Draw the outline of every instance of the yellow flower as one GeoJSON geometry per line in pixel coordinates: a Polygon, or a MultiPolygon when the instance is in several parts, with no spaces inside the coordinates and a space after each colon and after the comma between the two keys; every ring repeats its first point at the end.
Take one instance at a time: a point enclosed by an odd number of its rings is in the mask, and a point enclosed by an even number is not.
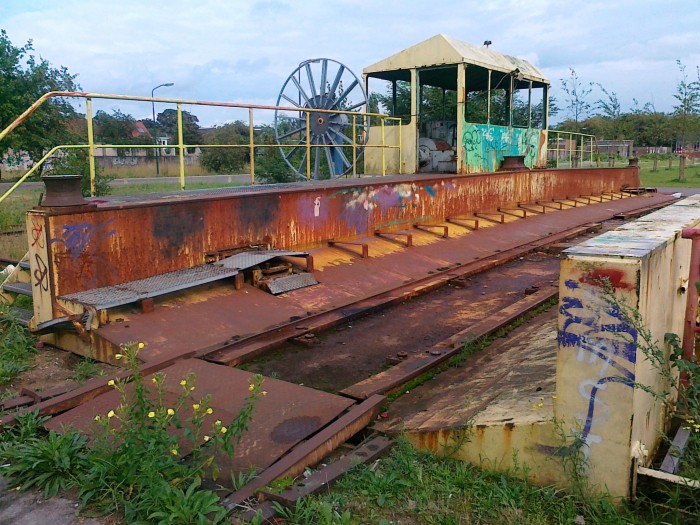
{"type": "Polygon", "coordinates": [[[195,389],[195,388],[193,385],[191,388],[190,386],[190,391],[196,390],[195,389]]]}
{"type": "Polygon", "coordinates": [[[182,386],[185,386],[187,383],[188,382],[184,379],[182,379],[179,384],[182,386]]]}
{"type": "Polygon", "coordinates": [[[208,414],[212,414],[213,412],[212,408],[207,408],[206,413],[208,414]]]}
{"type": "Polygon", "coordinates": [[[221,420],[216,420],[214,424],[217,426],[220,426],[222,424],[221,420]]]}
{"type": "Polygon", "coordinates": [[[146,345],[142,342],[139,342],[138,345],[138,349],[143,349],[145,346],[146,345]]]}
{"type": "Polygon", "coordinates": [[[154,418],[155,417],[155,413],[154,411],[150,411],[148,414],[149,419],[150,418],[154,418]]]}
{"type": "Polygon", "coordinates": [[[538,405],[536,405],[540,408],[542,408],[544,406],[543,403],[538,403],[538,405]]]}
{"type": "Polygon", "coordinates": [[[110,410],[107,415],[108,418],[111,418],[115,416],[115,412],[112,410],[110,410]]]}
{"type": "Polygon", "coordinates": [[[210,440],[210,436],[206,435],[203,438],[205,442],[209,441],[210,440]]]}
{"type": "Polygon", "coordinates": [[[101,419],[99,415],[96,415],[94,418],[95,421],[100,421],[100,419],[101,419]]]}
{"type": "Polygon", "coordinates": [[[253,391],[254,389],[254,385],[252,384],[250,384],[248,389],[249,391],[253,391]]]}
{"type": "Polygon", "coordinates": [[[156,377],[153,377],[151,381],[155,384],[159,381],[158,380],[156,377]]]}
{"type": "Polygon", "coordinates": [[[556,400],[557,398],[557,396],[555,395],[553,395],[551,396],[553,400],[556,400]]]}
{"type": "Polygon", "coordinates": [[[114,356],[116,360],[118,360],[122,359],[123,355],[121,354],[115,354],[115,356],[114,356]]]}
{"type": "Polygon", "coordinates": [[[173,455],[177,455],[178,452],[177,449],[173,448],[172,450],[171,448],[171,452],[173,455]]]}
{"type": "Polygon", "coordinates": [[[172,408],[168,408],[167,410],[167,414],[170,416],[174,415],[175,413],[173,409],[172,408]]]}
{"type": "Polygon", "coordinates": [[[114,380],[110,380],[107,382],[108,386],[113,386],[115,385],[115,381],[114,380]]]}
{"type": "Polygon", "coordinates": [[[196,403],[192,405],[192,407],[195,411],[200,409],[200,404],[196,403]]]}
{"type": "Polygon", "coordinates": [[[224,434],[227,432],[227,428],[224,426],[222,426],[220,430],[221,433],[224,434]]]}

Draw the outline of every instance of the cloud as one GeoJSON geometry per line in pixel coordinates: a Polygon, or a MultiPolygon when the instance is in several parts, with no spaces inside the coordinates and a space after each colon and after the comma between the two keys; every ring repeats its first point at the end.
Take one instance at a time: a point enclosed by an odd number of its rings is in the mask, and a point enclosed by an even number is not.
{"type": "MultiPolygon", "coordinates": [[[[700,13],[695,0],[679,0],[665,3],[633,0],[575,2],[566,0],[535,0],[449,1],[431,5],[413,0],[388,0],[372,3],[360,3],[350,0],[296,2],[276,0],[247,1],[243,0],[171,0],[167,4],[137,0],[124,0],[108,7],[86,0],[3,0],[0,6],[0,22],[17,46],[33,38],[36,51],[55,65],[66,65],[86,91],[148,95],[153,86],[170,81],[176,85],[167,89],[168,96],[202,100],[237,100],[272,104],[288,75],[305,59],[326,57],[341,61],[359,75],[362,68],[439,33],[478,44],[489,38],[496,50],[533,61],[551,79],[555,92],[562,74],[572,66],[584,77],[615,89],[623,100],[647,100],[653,95],[658,109],[671,110],[677,74],[675,59],[680,59],[691,68],[700,63],[697,48],[700,13]]],[[[214,109],[207,118],[219,122],[214,109]]]]}

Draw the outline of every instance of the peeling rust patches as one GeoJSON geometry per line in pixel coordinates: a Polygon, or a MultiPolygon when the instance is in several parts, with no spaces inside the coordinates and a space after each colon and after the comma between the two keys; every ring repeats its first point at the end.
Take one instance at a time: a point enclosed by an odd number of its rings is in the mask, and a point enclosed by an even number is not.
{"type": "Polygon", "coordinates": [[[596,269],[586,274],[579,278],[579,282],[598,287],[612,286],[615,289],[622,289],[629,290],[634,289],[634,285],[625,281],[625,273],[620,270],[606,268],[604,269],[596,269]]]}

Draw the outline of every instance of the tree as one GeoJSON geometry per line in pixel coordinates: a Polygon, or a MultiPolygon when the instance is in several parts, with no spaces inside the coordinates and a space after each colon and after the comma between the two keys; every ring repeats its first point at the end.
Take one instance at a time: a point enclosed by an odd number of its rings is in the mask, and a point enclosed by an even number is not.
{"type": "MultiPolygon", "coordinates": [[[[51,91],[74,91],[80,87],[74,82],[77,75],[71,75],[65,67],[53,68],[48,61],[33,55],[33,48],[31,40],[21,47],[14,47],[5,30],[0,30],[0,129],[4,129],[14,121],[19,115],[44,94],[51,91]]],[[[35,163],[52,147],[61,144],[74,142],[78,139],[67,124],[78,116],[72,106],[65,99],[53,98],[43,104],[23,123],[5,138],[0,145],[0,155],[5,154],[17,156],[25,152],[35,163]]]]}
{"type": "MultiPolygon", "coordinates": [[[[136,120],[129,114],[125,114],[118,110],[114,110],[111,115],[104,111],[98,110],[93,119],[95,131],[95,138],[96,142],[103,144],[126,145],[151,144],[152,140],[148,137],[138,136],[133,135],[136,128],[136,120]]],[[[117,156],[125,156],[127,152],[124,148],[117,148],[117,156]]]]}
{"type": "Polygon", "coordinates": [[[694,81],[689,80],[685,65],[679,60],[676,61],[681,74],[681,78],[677,86],[674,96],[678,103],[674,107],[674,126],[676,129],[677,137],[680,147],[684,149],[687,142],[698,135],[700,131],[700,70],[698,70],[698,78],[694,81]]]}
{"type": "MultiPolygon", "coordinates": [[[[200,159],[201,165],[210,172],[221,173],[238,173],[244,170],[246,165],[249,161],[249,152],[248,148],[241,147],[223,148],[223,147],[211,148],[203,147],[200,159]]],[[[220,145],[229,144],[249,144],[249,131],[247,123],[240,121],[236,121],[216,127],[212,133],[207,137],[207,143],[220,145]]]]}
{"type": "Polygon", "coordinates": [[[575,124],[578,125],[580,121],[586,117],[591,107],[588,98],[592,90],[591,83],[586,86],[580,79],[573,68],[569,68],[570,73],[569,77],[565,79],[561,79],[561,87],[566,95],[565,104],[568,114],[575,124]]]}
{"type": "Polygon", "coordinates": [[[609,92],[601,83],[595,83],[601,91],[602,91],[606,98],[598,99],[595,103],[595,107],[602,112],[603,116],[614,119],[620,117],[621,111],[621,106],[617,95],[615,91],[609,92]]]}
{"type": "MultiPolygon", "coordinates": [[[[185,144],[202,144],[202,136],[200,127],[198,123],[198,118],[187,111],[182,111],[183,139],[185,144]]],[[[159,131],[168,135],[172,139],[171,143],[177,143],[178,135],[177,110],[173,109],[167,109],[157,115],[156,119],[159,127],[159,131]]]]}

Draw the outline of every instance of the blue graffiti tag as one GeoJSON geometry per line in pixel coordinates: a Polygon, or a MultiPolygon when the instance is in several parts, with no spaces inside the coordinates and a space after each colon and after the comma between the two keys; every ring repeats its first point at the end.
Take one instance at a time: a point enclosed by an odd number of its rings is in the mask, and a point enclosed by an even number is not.
{"type": "MultiPolygon", "coordinates": [[[[559,348],[572,348],[589,354],[592,363],[597,357],[601,365],[599,378],[588,395],[588,408],[581,436],[581,441],[586,443],[593,425],[597,392],[611,382],[634,388],[635,376],[634,371],[627,366],[635,364],[638,332],[628,321],[619,306],[598,299],[591,295],[585,305],[579,297],[563,296],[559,310],[563,320],[558,336],[559,348]],[[609,375],[605,373],[612,367],[619,375],[609,375]]],[[[571,280],[564,282],[566,289],[573,290],[579,289],[579,284],[571,280]]],[[[579,353],[579,360],[583,360],[583,354],[579,353]]]]}
{"type": "Polygon", "coordinates": [[[51,238],[50,243],[59,243],[63,244],[74,260],[83,254],[92,241],[97,238],[105,238],[117,234],[115,229],[108,230],[108,228],[114,220],[110,219],[104,223],[91,223],[87,222],[74,224],[69,224],[63,225],[63,230],[60,238],[51,238]]]}

